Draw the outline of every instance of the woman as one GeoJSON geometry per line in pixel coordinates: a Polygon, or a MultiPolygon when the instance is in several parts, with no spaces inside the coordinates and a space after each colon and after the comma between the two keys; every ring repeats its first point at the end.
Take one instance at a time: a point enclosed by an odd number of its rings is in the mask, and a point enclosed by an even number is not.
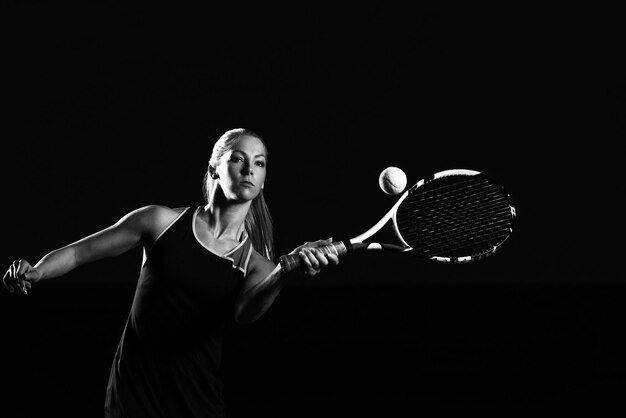
{"type": "MultiPolygon", "coordinates": [[[[105,417],[223,417],[222,383],[219,374],[224,323],[232,314],[238,323],[252,323],[268,309],[286,282],[286,275],[273,262],[273,244],[271,219],[263,197],[267,160],[267,148],[260,136],[246,129],[234,129],[227,132],[215,143],[205,179],[206,206],[197,208],[144,207],[129,213],[112,226],[46,255],[33,267],[25,260],[14,261],[2,279],[10,292],[18,289],[25,294],[39,281],[60,276],[80,265],[106,257],[118,255],[139,245],[143,246],[143,263],[130,313],[112,365],[105,403],[105,417]]],[[[334,254],[324,255],[317,247],[328,243],[328,239],[305,244],[295,249],[303,261],[305,275],[316,275],[324,265],[339,263],[334,254]]]]}

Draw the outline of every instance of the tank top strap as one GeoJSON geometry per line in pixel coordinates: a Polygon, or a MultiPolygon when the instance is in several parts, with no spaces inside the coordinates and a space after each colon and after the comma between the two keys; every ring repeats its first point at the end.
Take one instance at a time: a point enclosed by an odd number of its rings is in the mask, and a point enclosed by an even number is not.
{"type": "Polygon", "coordinates": [[[231,260],[233,268],[240,270],[245,276],[247,273],[248,264],[251,256],[252,250],[252,246],[249,238],[246,232],[241,244],[234,249],[223,256],[225,258],[231,260]]]}
{"type": "Polygon", "coordinates": [[[247,273],[248,264],[251,256],[252,250],[251,241],[247,232],[244,230],[243,235],[240,240],[239,244],[225,254],[216,254],[213,250],[209,249],[196,238],[195,226],[193,226],[194,219],[196,215],[201,209],[201,207],[196,207],[195,210],[188,211],[190,214],[191,221],[189,223],[190,228],[194,231],[192,233],[197,243],[205,248],[210,252],[221,258],[228,260],[232,263],[232,267],[243,273],[244,277],[247,273]]]}
{"type": "Polygon", "coordinates": [[[155,240],[155,242],[159,240],[161,237],[163,235],[175,224],[182,218],[186,217],[189,218],[193,215],[192,211],[190,211],[191,207],[185,207],[159,234],[155,240]]]}

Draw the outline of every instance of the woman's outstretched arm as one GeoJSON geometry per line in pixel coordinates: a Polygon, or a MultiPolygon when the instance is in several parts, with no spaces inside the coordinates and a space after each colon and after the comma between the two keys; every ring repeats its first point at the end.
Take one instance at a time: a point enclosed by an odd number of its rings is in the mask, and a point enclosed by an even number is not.
{"type": "Polygon", "coordinates": [[[49,279],[61,276],[81,265],[104,258],[121,254],[140,244],[144,235],[154,229],[160,218],[164,217],[163,208],[156,206],[148,206],[136,210],[126,215],[113,225],[100,231],[68,245],[52,251],[44,256],[33,266],[27,261],[22,259],[14,261],[3,277],[3,282],[9,291],[13,292],[16,288],[26,294],[33,284],[41,280],[49,279]]]}

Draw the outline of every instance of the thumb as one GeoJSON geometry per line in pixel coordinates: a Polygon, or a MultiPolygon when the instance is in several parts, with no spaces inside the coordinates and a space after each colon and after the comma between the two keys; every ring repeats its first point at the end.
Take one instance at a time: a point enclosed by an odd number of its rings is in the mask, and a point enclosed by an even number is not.
{"type": "Polygon", "coordinates": [[[328,238],[328,239],[319,240],[318,242],[318,246],[328,246],[332,244],[332,238],[328,238]]]}
{"type": "Polygon", "coordinates": [[[23,279],[29,281],[37,281],[39,277],[39,275],[37,271],[33,269],[26,272],[22,275],[23,279]]]}

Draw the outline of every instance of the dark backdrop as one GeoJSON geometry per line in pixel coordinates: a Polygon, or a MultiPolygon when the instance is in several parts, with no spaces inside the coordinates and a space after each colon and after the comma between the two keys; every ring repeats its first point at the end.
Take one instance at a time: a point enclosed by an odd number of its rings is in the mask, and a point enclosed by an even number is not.
{"type": "MultiPolygon", "coordinates": [[[[396,200],[378,189],[377,176],[387,165],[403,168],[412,183],[431,173],[450,168],[471,168],[488,173],[511,192],[519,213],[515,233],[499,254],[473,265],[443,266],[394,255],[350,255],[312,280],[294,279],[265,316],[252,326],[230,328],[225,365],[229,416],[401,416],[433,410],[456,411],[575,409],[615,406],[626,388],[623,327],[626,295],[621,264],[622,228],[618,215],[624,190],[620,176],[625,105],[622,27],[614,10],[508,6],[496,8],[372,5],[352,8],[333,6],[155,6],[148,2],[12,2],[2,13],[2,189],[3,195],[2,266],[19,257],[35,262],[46,253],[112,224],[129,211],[148,204],[183,206],[203,204],[201,185],[212,144],[227,128],[248,127],[265,137],[270,150],[266,196],[275,220],[277,253],[284,253],[307,240],[354,237],[375,222],[396,200]]],[[[83,267],[57,280],[40,284],[27,296],[2,292],[0,302],[3,324],[0,416],[7,417],[100,416],[110,363],[130,307],[141,259],[139,250],[83,267]]]]}

